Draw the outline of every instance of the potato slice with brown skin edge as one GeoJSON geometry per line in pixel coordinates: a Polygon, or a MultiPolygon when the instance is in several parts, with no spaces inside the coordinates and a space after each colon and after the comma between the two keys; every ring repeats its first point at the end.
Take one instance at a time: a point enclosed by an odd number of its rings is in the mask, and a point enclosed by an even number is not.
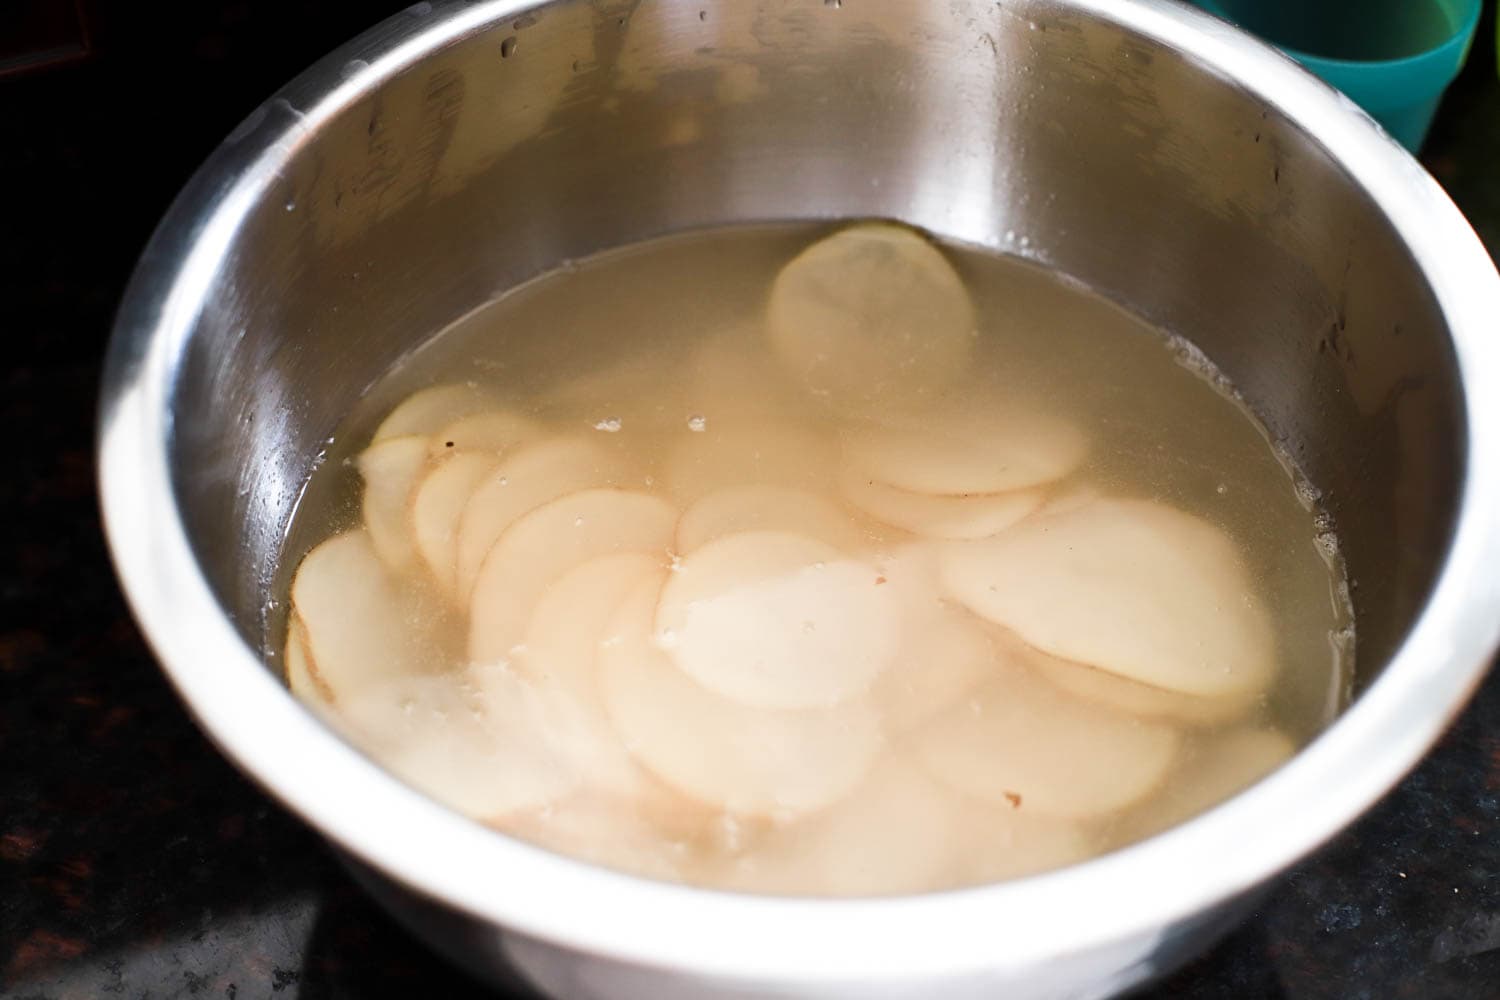
{"type": "Polygon", "coordinates": [[[1104,669],[1154,687],[1213,698],[1253,698],[1267,688],[1277,668],[1272,626],[1232,540],[1210,523],[1165,505],[1136,500],[1102,500],[1086,506],[1028,519],[1000,535],[981,541],[951,543],[942,550],[941,577],[946,592],[984,618],[1011,629],[1032,645],[1055,656],[1104,669]]]}
{"type": "Polygon", "coordinates": [[[864,541],[847,514],[822,496],[789,487],[760,484],[749,484],[725,488],[705,495],[685,510],[677,527],[675,549],[678,554],[687,555],[707,543],[727,535],[757,530],[779,530],[805,535],[847,551],[855,550],[864,541]]]}
{"type": "Polygon", "coordinates": [[[969,698],[934,719],[914,735],[917,758],[941,781],[959,791],[996,804],[1023,802],[1025,808],[1039,814],[1065,818],[1083,818],[1104,814],[1139,801],[1159,785],[1173,761],[1181,739],[1175,729],[1122,716],[1067,697],[1014,663],[1000,664],[995,677],[975,689],[969,698]]]}
{"type": "Polygon", "coordinates": [[[709,875],[712,884],[737,891],[780,895],[849,897],[918,893],[943,887],[949,871],[959,862],[955,853],[961,819],[951,794],[936,785],[926,773],[901,756],[889,755],[875,764],[867,777],[847,798],[794,824],[775,829],[748,852],[730,862],[723,872],[709,875]]]}
{"type": "Polygon", "coordinates": [[[492,546],[475,581],[470,606],[469,657],[476,662],[505,660],[522,640],[537,603],[545,589],[567,571],[587,560],[617,552],[653,551],[665,555],[671,545],[678,511],[665,501],[651,495],[615,489],[590,489],[562,496],[522,515],[506,528],[492,546]]]}
{"type": "Polygon", "coordinates": [[[877,520],[929,538],[942,539],[971,539],[987,537],[1006,529],[1035,511],[1042,503],[1045,494],[1039,489],[1016,490],[1004,493],[953,496],[914,493],[871,480],[847,469],[840,479],[841,491],[850,504],[877,520]]]}
{"type": "Polygon", "coordinates": [[[412,508],[413,536],[416,549],[427,570],[445,593],[456,596],[458,535],[459,523],[468,500],[498,461],[493,455],[481,452],[453,454],[426,473],[413,494],[412,508]]]}
{"type": "Polygon", "coordinates": [[[444,650],[423,622],[435,624],[435,616],[396,584],[380,560],[367,533],[354,531],[330,538],[312,550],[299,565],[291,586],[292,610],[305,627],[304,638],[310,662],[336,705],[365,686],[427,672],[433,663],[441,662],[444,650]]]}
{"type": "Polygon", "coordinates": [[[731,700],[766,709],[800,709],[834,705],[865,693],[899,650],[901,609],[892,590],[878,583],[881,574],[872,566],[813,538],[779,531],[754,531],[721,537],[686,556],[664,586],[656,618],[659,639],[678,668],[704,688],[731,700]]]}
{"type": "Polygon", "coordinates": [[[771,347],[787,372],[804,383],[812,394],[844,412],[869,412],[930,398],[963,374],[978,341],[973,306],[961,279],[938,249],[912,230],[886,223],[866,223],[847,227],[809,246],[780,270],[774,281],[767,306],[767,327],[771,347]]]}
{"type": "Polygon", "coordinates": [[[497,465],[469,498],[459,524],[457,563],[457,588],[460,599],[468,599],[485,558],[496,540],[513,521],[533,509],[569,493],[610,484],[620,473],[618,459],[600,444],[579,434],[543,439],[523,447],[497,465]]]}
{"type": "Polygon", "coordinates": [[[540,435],[540,427],[535,421],[509,411],[487,410],[463,416],[441,427],[429,438],[429,454],[434,458],[467,452],[484,452],[498,457],[509,453],[540,435]]]}
{"type": "Polygon", "coordinates": [[[362,497],[362,519],[371,540],[384,563],[395,573],[406,573],[418,567],[418,557],[411,531],[411,497],[427,465],[427,444],[425,438],[413,435],[385,438],[359,454],[357,465],[364,482],[362,497]]]}
{"type": "Polygon", "coordinates": [[[601,694],[611,719],[632,755],[656,775],[686,796],[737,815],[773,815],[790,819],[824,807],[844,797],[860,783],[880,750],[882,735],[874,712],[858,701],[827,710],[760,711],[723,699],[700,687],[676,669],[652,639],[653,620],[662,579],[647,580],[619,609],[602,644],[600,666],[601,694]]]}
{"type": "Polygon", "coordinates": [[[412,394],[394,408],[378,426],[371,439],[371,445],[395,437],[412,435],[427,436],[459,418],[484,408],[488,403],[487,396],[476,387],[461,382],[428,387],[412,394]]]}
{"type": "Polygon", "coordinates": [[[997,494],[1043,486],[1067,476],[1079,466],[1087,452],[1087,440],[1074,425],[1036,410],[1013,408],[977,409],[952,406],[908,415],[898,423],[872,424],[850,429],[843,436],[844,463],[850,475],[912,493],[957,496],[997,494]]]}
{"type": "Polygon", "coordinates": [[[307,645],[306,628],[298,615],[289,616],[284,653],[285,678],[292,693],[305,703],[316,706],[330,706],[334,700],[333,692],[319,676],[307,645]]]}

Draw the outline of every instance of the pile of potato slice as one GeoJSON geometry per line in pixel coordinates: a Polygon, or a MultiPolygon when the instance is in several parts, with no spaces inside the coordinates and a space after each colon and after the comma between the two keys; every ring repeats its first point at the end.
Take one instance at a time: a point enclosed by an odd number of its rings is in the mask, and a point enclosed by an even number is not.
{"type": "Polygon", "coordinates": [[[959,400],[975,322],[963,285],[934,246],[898,226],[845,228],[790,261],[773,287],[765,319],[731,343],[716,338],[658,385],[714,385],[711,406],[666,397],[659,422],[591,410],[610,375],[556,393],[580,402],[545,419],[499,405],[478,387],[459,383],[420,390],[388,414],[357,461],[364,484],[361,527],[326,540],[305,557],[294,578],[285,660],[291,689],[401,778],[461,812],[568,855],[646,876],[754,892],[835,896],[918,892],[1024,875],[1080,860],[1109,847],[1106,828],[1153,832],[1215,803],[1275,767],[1294,750],[1288,738],[1254,721],[1277,667],[1273,627],[1232,541],[1204,519],[1155,502],[1103,496],[1078,483],[1089,441],[1074,425],[1042,413],[959,400]]]}

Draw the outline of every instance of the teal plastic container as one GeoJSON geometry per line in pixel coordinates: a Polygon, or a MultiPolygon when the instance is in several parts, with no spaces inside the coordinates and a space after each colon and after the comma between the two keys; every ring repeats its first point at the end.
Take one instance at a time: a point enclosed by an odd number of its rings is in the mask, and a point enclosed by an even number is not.
{"type": "Polygon", "coordinates": [[[1421,146],[1444,92],[1466,61],[1480,17],[1482,0],[1196,0],[1197,5],[1269,41],[1357,102],[1413,153],[1421,146]]]}

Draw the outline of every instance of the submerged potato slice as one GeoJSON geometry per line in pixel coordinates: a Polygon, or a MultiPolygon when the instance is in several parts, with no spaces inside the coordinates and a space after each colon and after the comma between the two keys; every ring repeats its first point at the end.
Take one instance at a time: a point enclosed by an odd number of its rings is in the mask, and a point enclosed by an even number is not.
{"type": "Polygon", "coordinates": [[[866,896],[916,893],[943,888],[955,863],[959,828],[963,820],[951,795],[922,770],[900,756],[888,756],[877,762],[860,786],[845,799],[798,822],[774,830],[745,854],[733,860],[716,882],[726,888],[755,893],[814,896],[866,896]]]}
{"type": "Polygon", "coordinates": [[[420,390],[408,397],[391,411],[377,428],[372,437],[371,445],[391,438],[411,435],[425,436],[466,415],[477,411],[487,405],[485,393],[470,384],[458,383],[434,386],[420,390]]]}
{"type": "Polygon", "coordinates": [[[414,435],[387,438],[373,444],[358,456],[357,465],[364,482],[362,498],[362,520],[371,540],[384,563],[395,572],[404,573],[417,566],[417,554],[412,534],[410,508],[413,492],[420,481],[427,462],[427,439],[414,435]]]}
{"type": "Polygon", "coordinates": [[[299,699],[316,707],[331,705],[334,699],[332,691],[319,678],[308,647],[305,626],[298,615],[292,614],[288,620],[286,641],[284,648],[284,667],[286,680],[289,688],[299,699]]]}
{"type": "Polygon", "coordinates": [[[444,591],[451,593],[457,589],[457,559],[459,523],[468,500],[496,463],[494,455],[480,452],[453,454],[426,474],[414,492],[412,502],[413,537],[416,549],[423,563],[444,591]]]}
{"type": "Polygon", "coordinates": [[[1192,725],[1211,725],[1230,721],[1250,711],[1256,700],[1254,691],[1239,692],[1231,696],[1211,697],[1189,694],[1147,685],[1108,671],[1052,656],[1039,650],[1029,649],[1024,655],[1026,663],[1053,685],[1083,700],[1142,718],[1172,720],[1192,725]]]}
{"type": "Polygon", "coordinates": [[[1067,476],[1082,462],[1087,450],[1086,437],[1072,424],[1032,409],[949,407],[910,415],[897,424],[869,425],[850,430],[843,439],[845,466],[851,476],[914,493],[953,496],[999,494],[1046,485],[1067,476]]]}
{"type": "Polygon", "coordinates": [[[1046,872],[1084,861],[1101,852],[1098,838],[1076,821],[1038,815],[1027,807],[1025,800],[993,805],[966,798],[961,807],[964,818],[959,831],[958,862],[948,875],[952,886],[968,886],[1008,880],[1046,872]]]}
{"type": "Polygon", "coordinates": [[[888,731],[898,735],[913,730],[954,705],[996,671],[999,652],[984,628],[957,614],[941,615],[906,634],[897,660],[881,675],[873,690],[873,702],[882,713],[888,731]]]}
{"type": "Polygon", "coordinates": [[[1181,742],[1176,731],[1163,725],[1133,719],[1066,697],[1012,662],[997,669],[998,675],[979,686],[965,700],[939,715],[915,735],[917,756],[936,777],[961,792],[999,805],[1020,803],[1019,808],[1047,816],[1083,818],[1105,814],[1136,802],[1160,784],[1181,742]]]}
{"type": "Polygon", "coordinates": [[[437,429],[429,439],[430,455],[435,458],[467,452],[484,452],[496,456],[504,455],[538,436],[540,430],[535,421],[509,411],[486,410],[463,416],[437,429]]]}
{"type": "Polygon", "coordinates": [[[753,531],[720,537],[684,558],[663,589],[656,619],[658,638],[680,670],[708,690],[746,705],[774,709],[796,709],[835,705],[865,692],[897,654],[901,609],[874,567],[816,539],[781,531],[753,531]]]}
{"type": "Polygon", "coordinates": [[[938,249],[914,231],[884,222],[850,226],[809,246],[780,270],[773,284],[766,313],[770,344],[787,372],[840,409],[863,411],[931,396],[963,373],[978,341],[972,303],[961,279],[938,249]]]}
{"type": "Polygon", "coordinates": [[[751,423],[718,422],[708,424],[702,433],[685,433],[668,456],[665,473],[673,494],[686,504],[712,492],[744,485],[771,485],[818,491],[828,485],[835,452],[831,441],[801,426],[771,421],[758,421],[751,423]]]}
{"type": "Polygon", "coordinates": [[[666,569],[667,557],[661,552],[623,551],[590,558],[563,574],[540,596],[525,635],[518,664],[525,673],[560,685],[580,700],[599,703],[597,667],[601,642],[611,619],[626,597],[646,580],[657,578],[666,569]]]}
{"type": "Polygon", "coordinates": [[[1125,824],[1129,839],[1133,840],[1156,834],[1198,815],[1246,790],[1278,768],[1294,755],[1297,748],[1291,739],[1279,730],[1268,728],[1244,727],[1232,732],[1217,734],[1185,754],[1183,762],[1168,778],[1158,796],[1125,824]]]}
{"type": "Polygon", "coordinates": [[[608,484],[619,472],[615,458],[599,444],[583,436],[571,435],[544,439],[524,447],[505,459],[476,487],[460,518],[457,557],[457,581],[459,597],[466,599],[493,544],[512,522],[534,508],[569,493],[608,484]]]}
{"type": "Polygon", "coordinates": [[[929,538],[946,539],[971,539],[991,536],[1009,527],[1037,509],[1043,501],[1044,493],[1037,489],[1013,490],[1005,493],[965,495],[937,495],[917,493],[887,485],[851,471],[841,477],[841,487],[844,495],[851,504],[877,520],[929,538]]]}
{"type": "Polygon", "coordinates": [[[393,582],[366,532],[356,530],[330,538],[313,549],[298,567],[291,586],[292,611],[303,627],[302,636],[311,674],[323,685],[325,699],[336,705],[367,686],[420,673],[439,655],[428,627],[433,619],[393,582]]]}
{"type": "Polygon", "coordinates": [[[607,488],[577,491],[542,505],[516,519],[496,540],[476,577],[470,607],[469,656],[475,662],[502,660],[524,638],[526,627],[544,590],[565,572],[588,560],[611,553],[644,551],[665,556],[671,545],[678,512],[668,502],[647,494],[607,488]]]}
{"type": "Polygon", "coordinates": [[[1265,689],[1276,669],[1274,638],[1269,621],[1233,542],[1208,522],[1165,505],[1137,500],[1102,500],[1089,505],[1029,519],[988,540],[950,544],[944,551],[940,572],[947,592],[979,615],[1016,632],[1031,645],[1062,658],[1098,667],[1155,687],[1207,697],[1252,697],[1265,689]]]}
{"type": "Polygon", "coordinates": [[[632,755],[665,782],[696,801],[738,814],[792,817],[822,808],[848,794],[862,779],[879,752],[883,737],[874,711],[858,701],[830,709],[775,711],[753,709],[711,693],[680,672],[653,639],[653,621],[661,580],[653,577],[622,603],[603,643],[600,664],[601,693],[610,717],[632,755]]]}
{"type": "Polygon", "coordinates": [[[694,859],[691,844],[643,813],[633,802],[586,791],[537,811],[515,815],[493,823],[496,828],[544,848],[600,866],[640,876],[676,882],[687,881],[694,859]]]}
{"type": "Polygon", "coordinates": [[[705,495],[684,511],[676,531],[676,552],[685,555],[716,539],[731,534],[759,530],[774,530],[798,533],[847,550],[856,547],[861,541],[848,516],[824,497],[794,488],[761,484],[752,484],[727,488],[705,495]]]}

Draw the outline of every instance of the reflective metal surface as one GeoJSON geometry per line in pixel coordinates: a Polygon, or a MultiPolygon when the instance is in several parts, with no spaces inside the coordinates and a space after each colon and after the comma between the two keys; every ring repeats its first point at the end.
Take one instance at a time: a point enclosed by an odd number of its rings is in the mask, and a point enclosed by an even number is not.
{"type": "Polygon", "coordinates": [[[1104,997],[1169,968],[1221,932],[1256,887],[1351,821],[1419,759],[1476,684],[1500,635],[1500,277],[1438,185],[1351,105],[1266,47],[1166,0],[900,0],[526,3],[418,3],[317,65],[242,122],[180,197],[147,249],[118,319],[104,387],[100,457],[106,528],[127,593],[169,675],[207,731],[241,767],[350,854],[389,907],[474,966],[495,968],[505,956],[560,997],[1104,997]],[[440,808],[391,779],[302,710],[263,665],[259,643],[274,556],[294,501],[327,436],[354,399],[424,337],[501,291],[564,260],[670,231],[737,221],[884,215],[1051,265],[1194,341],[1228,374],[1327,496],[1356,586],[1361,696],[1338,724],[1272,779],[1184,828],[1085,865],[1008,885],[913,898],[840,902],[740,897],[648,882],[592,868],[501,837],[440,808]]]}

